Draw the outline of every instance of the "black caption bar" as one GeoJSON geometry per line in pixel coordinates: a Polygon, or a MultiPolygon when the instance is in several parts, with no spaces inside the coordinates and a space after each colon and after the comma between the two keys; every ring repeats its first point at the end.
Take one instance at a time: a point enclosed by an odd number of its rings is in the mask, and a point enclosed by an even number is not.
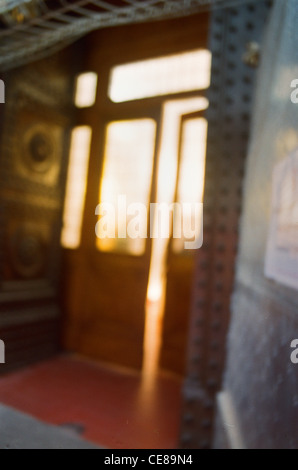
{"type": "Polygon", "coordinates": [[[173,465],[190,466],[194,463],[194,458],[191,451],[158,451],[154,450],[150,451],[146,450],[118,451],[107,451],[105,450],[102,458],[102,462],[105,466],[116,465],[124,465],[133,468],[151,465],[152,466],[168,465],[169,466],[173,465]]]}

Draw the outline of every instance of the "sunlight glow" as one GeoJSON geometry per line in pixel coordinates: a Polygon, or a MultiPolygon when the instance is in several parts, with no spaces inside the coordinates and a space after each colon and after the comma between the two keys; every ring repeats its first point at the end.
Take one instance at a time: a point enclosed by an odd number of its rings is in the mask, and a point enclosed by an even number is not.
{"type": "Polygon", "coordinates": [[[145,320],[144,343],[144,355],[142,371],[143,375],[143,385],[150,386],[155,379],[155,375],[158,369],[158,368],[162,337],[162,324],[165,298],[163,293],[166,289],[162,289],[161,295],[158,300],[154,301],[147,299],[145,310],[145,320]]]}
{"type": "Polygon", "coordinates": [[[155,279],[156,279],[155,282],[151,281],[150,285],[149,283],[148,290],[147,299],[152,302],[156,302],[160,300],[162,295],[162,286],[160,280],[158,276],[156,276],[155,279]]]}
{"type": "Polygon", "coordinates": [[[76,83],[75,101],[75,105],[80,108],[90,107],[94,105],[96,98],[97,85],[98,77],[96,73],[92,72],[81,73],[77,78],[76,83]]]}
{"type": "Polygon", "coordinates": [[[84,207],[87,182],[87,175],[91,141],[92,131],[89,126],[80,126],[73,129],[72,133],[70,151],[70,156],[68,170],[64,210],[63,221],[63,227],[61,237],[61,244],[66,248],[70,248],[74,249],[79,247],[81,236],[81,229],[84,207]]]}
{"type": "Polygon", "coordinates": [[[115,66],[112,70],[110,82],[109,95],[110,99],[115,102],[121,102],[150,97],[159,96],[208,88],[210,83],[211,52],[207,50],[201,49],[183,53],[115,66]]]}
{"type": "MultiPolygon", "coordinates": [[[[125,217],[124,209],[118,207],[118,196],[125,195],[127,206],[137,202],[148,208],[149,204],[153,167],[155,144],[156,122],[151,119],[132,120],[111,122],[106,128],[106,144],[104,162],[103,176],[100,190],[99,203],[111,203],[116,209],[116,231],[115,238],[105,238],[103,234],[97,238],[96,245],[99,250],[107,252],[112,252],[116,251],[138,256],[144,253],[146,245],[146,238],[131,238],[126,236],[127,226],[132,217],[125,217]]],[[[109,217],[115,215],[111,213],[109,217]]]]}
{"type": "MultiPolygon", "coordinates": [[[[178,162],[179,139],[181,116],[184,114],[201,110],[206,109],[208,105],[208,100],[201,97],[167,101],[164,106],[162,124],[161,148],[160,149],[158,173],[157,194],[157,202],[165,202],[169,204],[174,201],[176,185],[178,162]]],[[[162,291],[162,287],[164,283],[166,258],[169,239],[161,238],[153,239],[147,298],[151,300],[157,300],[162,291]]],[[[200,160],[200,148],[194,148],[197,155],[197,159],[200,160]]],[[[197,175],[192,171],[192,178],[199,179],[202,172],[197,175]]],[[[188,182],[185,178],[183,187],[188,186],[188,182]]],[[[158,223],[155,217],[154,224],[158,223]]]]}
{"type": "MultiPolygon", "coordinates": [[[[167,252],[170,238],[157,238],[152,240],[152,249],[149,276],[147,295],[145,328],[143,373],[145,383],[149,384],[154,380],[158,367],[161,344],[162,330],[166,287],[167,265],[167,252]]],[[[164,105],[162,121],[161,142],[158,169],[157,193],[156,202],[165,202],[169,204],[174,201],[177,181],[181,117],[185,114],[206,109],[208,105],[208,100],[201,97],[166,101],[164,105]]],[[[204,172],[202,168],[202,153],[205,148],[206,136],[206,121],[200,118],[199,123],[195,119],[195,125],[186,126],[184,130],[182,175],[178,179],[180,199],[182,201],[189,196],[196,199],[202,195],[204,180],[204,172]],[[192,141],[190,147],[187,148],[187,134],[191,134],[192,141]],[[197,189],[193,183],[188,186],[188,179],[191,175],[191,181],[197,180],[197,189]],[[193,163],[193,158],[197,160],[193,169],[188,166],[193,163]],[[198,139],[194,134],[199,131],[198,139]],[[191,154],[186,156],[187,152],[191,154]]],[[[158,224],[158,220],[154,217],[154,224],[158,224]]]]}
{"type": "MultiPolygon", "coordinates": [[[[207,121],[203,118],[195,118],[186,120],[183,125],[182,133],[181,154],[181,161],[178,182],[178,202],[182,204],[185,203],[199,203],[203,202],[203,196],[205,176],[206,139],[207,135],[207,121]]],[[[173,249],[176,253],[184,251],[184,244],[185,240],[183,236],[179,238],[173,238],[173,249]]],[[[199,232],[203,229],[195,222],[193,213],[190,217],[189,223],[192,227],[196,227],[199,232]]],[[[197,239],[200,234],[196,233],[197,239]]],[[[176,219],[178,225],[180,220],[176,219]]]]}
{"type": "MultiPolygon", "coordinates": [[[[157,171],[157,185],[155,202],[170,204],[174,202],[177,187],[178,159],[180,141],[181,121],[182,115],[206,109],[209,103],[205,97],[173,98],[167,95],[202,90],[210,86],[211,64],[211,52],[204,49],[199,49],[157,58],[118,65],[111,70],[108,95],[112,102],[117,103],[160,96],[164,97],[157,171]]],[[[149,193],[148,178],[152,178],[154,143],[156,129],[154,125],[154,132],[143,129],[143,134],[134,128],[128,129],[123,128],[123,135],[113,135],[109,127],[107,131],[104,174],[100,197],[100,201],[112,201],[120,194],[130,194],[128,203],[134,200],[149,203],[149,193]]],[[[161,345],[163,317],[165,301],[168,247],[171,234],[167,237],[152,238],[152,246],[146,304],[143,374],[145,380],[150,382],[157,372],[161,345]]],[[[206,120],[200,119],[184,126],[182,140],[182,157],[181,174],[178,180],[178,201],[196,202],[202,198],[204,174],[204,162],[206,138],[206,120]]],[[[128,245],[136,240],[118,239],[112,240],[97,240],[97,247],[106,251],[123,250],[127,253],[140,253],[147,245],[128,245]]],[[[153,225],[153,233],[158,225],[158,214],[149,220],[153,225]]],[[[178,244],[175,249],[180,250],[178,244]]]]}

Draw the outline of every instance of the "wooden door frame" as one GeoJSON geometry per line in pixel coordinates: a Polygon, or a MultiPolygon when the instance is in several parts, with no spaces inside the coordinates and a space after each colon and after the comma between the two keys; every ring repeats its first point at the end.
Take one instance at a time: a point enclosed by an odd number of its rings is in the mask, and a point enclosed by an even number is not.
{"type": "MultiPolygon", "coordinates": [[[[112,120],[120,120],[126,118],[151,117],[157,122],[157,128],[154,170],[151,191],[151,201],[155,201],[156,188],[155,184],[158,161],[158,148],[160,144],[160,135],[162,106],[166,96],[130,101],[125,103],[112,103],[107,94],[109,81],[110,71],[113,66],[123,63],[177,53],[207,47],[208,14],[201,14],[187,18],[111,28],[94,32],[84,39],[86,51],[85,58],[81,71],[95,71],[98,75],[98,90],[95,105],[91,108],[79,110],[77,114],[77,125],[88,125],[93,129],[88,176],[88,182],[82,227],[81,244],[84,248],[84,253],[80,253],[80,249],[70,255],[72,266],[84,258],[84,264],[91,266],[96,252],[95,244],[95,208],[98,203],[100,180],[103,168],[103,157],[106,123],[112,120]],[[160,35],[156,33],[156,28],[163,28],[164,41],[161,41],[160,35]],[[94,207],[94,211],[87,209],[94,207]]],[[[204,96],[204,91],[170,95],[166,95],[167,100],[185,98],[192,96],[204,96]]],[[[79,341],[75,329],[67,345],[74,345],[79,341]]],[[[150,254],[152,241],[148,239],[146,258],[150,261],[150,254]]]]}

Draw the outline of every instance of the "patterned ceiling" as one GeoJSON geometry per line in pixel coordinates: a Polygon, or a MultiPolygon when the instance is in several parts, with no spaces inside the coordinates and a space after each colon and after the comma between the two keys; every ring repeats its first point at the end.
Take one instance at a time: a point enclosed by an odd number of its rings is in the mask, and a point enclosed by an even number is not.
{"type": "Polygon", "coordinates": [[[252,3],[257,0],[110,0],[106,1],[100,0],[0,0],[0,70],[4,71],[45,56],[63,47],[89,32],[104,27],[133,23],[165,18],[185,16],[211,8],[232,6],[241,3],[252,3]]]}

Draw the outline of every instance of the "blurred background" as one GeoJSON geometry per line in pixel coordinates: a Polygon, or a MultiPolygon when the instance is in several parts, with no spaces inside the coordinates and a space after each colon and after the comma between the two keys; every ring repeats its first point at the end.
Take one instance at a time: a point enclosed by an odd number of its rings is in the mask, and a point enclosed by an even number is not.
{"type": "MultiPolygon", "coordinates": [[[[5,103],[0,104],[0,339],[5,343],[5,364],[0,364],[0,402],[15,421],[30,416],[36,423],[50,425],[51,436],[71,435],[80,447],[83,440],[109,448],[185,448],[297,448],[297,366],[291,360],[291,342],[297,338],[298,272],[297,218],[298,164],[297,106],[291,98],[293,80],[298,79],[297,38],[298,8],[294,1],[240,0],[142,0],[7,0],[0,2],[0,77],[5,103]],[[172,223],[165,212],[150,218],[151,203],[203,204],[203,223],[201,214],[184,213],[182,222],[204,238],[201,249],[185,249],[186,236],[175,237],[181,227],[177,217],[172,223]],[[128,230],[141,230],[135,224],[136,202],[145,207],[137,222],[148,229],[144,237],[126,237],[128,230]],[[167,237],[150,238],[150,230],[164,223],[169,227],[167,237]],[[97,206],[104,203],[116,208],[113,214],[98,213],[97,206]],[[105,239],[105,232],[115,219],[115,237],[105,239]]],[[[0,426],[5,437],[6,417],[0,426]]],[[[28,440],[33,422],[28,420],[28,440]]]]}

